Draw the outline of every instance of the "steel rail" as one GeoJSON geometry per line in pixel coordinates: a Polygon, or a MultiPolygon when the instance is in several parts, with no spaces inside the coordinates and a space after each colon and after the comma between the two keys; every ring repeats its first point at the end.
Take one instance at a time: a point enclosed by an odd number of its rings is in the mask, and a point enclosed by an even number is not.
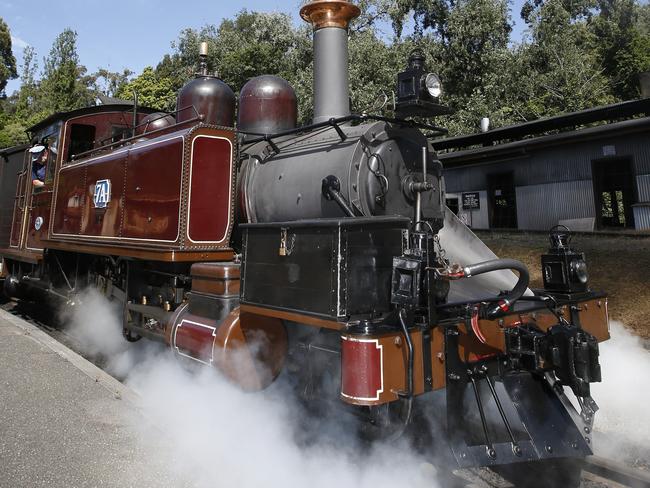
{"type": "Polygon", "coordinates": [[[587,457],[584,461],[583,470],[596,475],[632,488],[645,488],[650,487],[650,472],[638,469],[632,468],[624,464],[598,456],[594,455],[587,457]]]}

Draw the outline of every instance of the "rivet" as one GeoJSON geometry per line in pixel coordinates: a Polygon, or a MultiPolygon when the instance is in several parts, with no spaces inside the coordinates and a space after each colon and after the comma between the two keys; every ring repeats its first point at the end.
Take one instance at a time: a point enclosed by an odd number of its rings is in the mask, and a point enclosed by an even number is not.
{"type": "Polygon", "coordinates": [[[442,352],[438,352],[436,355],[436,356],[441,363],[444,362],[444,354],[442,352]]]}
{"type": "Polygon", "coordinates": [[[148,222],[152,222],[152,217],[148,217],[148,222]]]}
{"type": "Polygon", "coordinates": [[[553,451],[553,450],[552,446],[548,445],[546,445],[545,448],[548,453],[552,453],[553,451]]]}
{"type": "Polygon", "coordinates": [[[398,336],[394,338],[394,344],[399,347],[402,343],[402,341],[401,337],[398,336]]]}

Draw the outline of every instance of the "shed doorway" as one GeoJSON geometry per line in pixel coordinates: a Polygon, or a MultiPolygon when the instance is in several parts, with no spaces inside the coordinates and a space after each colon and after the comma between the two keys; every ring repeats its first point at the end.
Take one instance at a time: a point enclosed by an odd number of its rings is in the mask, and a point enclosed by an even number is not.
{"type": "Polygon", "coordinates": [[[634,220],[632,206],[634,202],[634,178],[631,158],[606,158],[592,161],[592,173],[597,226],[599,229],[616,228],[622,229],[629,228],[634,229],[634,220]]]}
{"type": "Polygon", "coordinates": [[[516,190],[515,189],[513,172],[507,172],[487,175],[489,208],[489,214],[490,228],[517,228],[516,190]]]}

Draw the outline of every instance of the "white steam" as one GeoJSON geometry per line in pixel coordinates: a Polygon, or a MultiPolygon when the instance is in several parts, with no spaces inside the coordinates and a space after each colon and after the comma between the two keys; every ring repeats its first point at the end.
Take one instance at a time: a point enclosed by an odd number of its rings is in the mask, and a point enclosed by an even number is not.
{"type": "Polygon", "coordinates": [[[136,364],[162,349],[162,345],[146,340],[133,343],[127,342],[122,334],[121,317],[122,310],[116,302],[111,302],[94,289],[89,288],[78,295],[76,306],[66,309],[61,313],[66,325],[66,331],[77,343],[85,355],[93,359],[101,359],[103,369],[107,370],[111,374],[119,378],[125,378],[136,364]]]}
{"type": "MultiPolygon", "coordinates": [[[[204,487],[236,486],[244,488],[261,486],[290,488],[297,487],[370,487],[377,488],[397,486],[430,487],[435,485],[433,467],[402,443],[384,444],[370,450],[355,444],[348,425],[343,420],[321,421],[315,435],[301,435],[300,429],[308,422],[286,389],[275,386],[262,393],[243,393],[210,368],[187,370],[166,348],[146,340],[131,344],[124,341],[121,332],[120,314],[99,294],[90,291],[82,297],[82,303],[70,316],[68,332],[77,339],[88,354],[101,354],[109,358],[105,368],[112,374],[125,379],[125,383],[139,393],[142,400],[141,413],[147,421],[133,421],[142,443],[164,446],[160,456],[170,460],[169,467],[174,475],[188,481],[189,486],[204,487]],[[161,431],[166,439],[160,442],[161,431]]],[[[650,385],[650,354],[638,339],[617,323],[612,323],[611,331],[612,339],[600,345],[603,382],[592,384],[592,395],[600,407],[596,417],[594,442],[597,454],[631,462],[648,460],[650,385]]]]}
{"type": "Polygon", "coordinates": [[[300,430],[308,421],[285,388],[275,387],[260,393],[244,393],[210,368],[187,369],[166,349],[156,348],[145,340],[130,344],[122,338],[119,314],[99,293],[89,292],[82,296],[81,303],[70,316],[68,332],[76,338],[88,354],[112,356],[105,368],[112,374],[125,378],[125,383],[136,391],[141,398],[140,413],[147,421],[135,419],[132,424],[142,444],[161,446],[160,457],[167,459],[172,478],[185,480],[189,486],[201,488],[235,486],[239,488],[267,487],[298,488],[340,487],[375,488],[402,486],[430,488],[435,486],[435,469],[402,442],[365,449],[354,443],[352,434],[346,435],[344,419],[336,419],[330,423],[318,419],[319,426],[313,430],[325,429],[322,443],[319,438],[305,442],[300,430]],[[166,439],[161,441],[161,431],[166,439]]]}
{"type": "Polygon", "coordinates": [[[600,360],[602,372],[602,383],[591,384],[592,396],[600,407],[595,418],[595,429],[602,434],[595,439],[596,453],[622,460],[633,461],[640,459],[650,460],[650,449],[648,441],[650,437],[650,353],[643,345],[641,339],[625,329],[621,323],[612,321],[610,331],[611,339],[600,344],[600,360]]]}

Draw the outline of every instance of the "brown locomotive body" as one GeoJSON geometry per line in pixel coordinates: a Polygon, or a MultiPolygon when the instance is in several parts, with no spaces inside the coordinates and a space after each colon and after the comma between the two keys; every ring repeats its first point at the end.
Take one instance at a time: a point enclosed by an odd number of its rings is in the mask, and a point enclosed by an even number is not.
{"type": "MultiPolygon", "coordinates": [[[[310,401],[349,406],[362,423],[373,426],[379,437],[428,426],[433,415],[446,426],[447,458],[458,466],[495,465],[579,457],[588,454],[595,405],[589,394],[589,382],[600,380],[597,343],[608,338],[607,298],[588,289],[584,257],[569,247],[569,233],[559,229],[552,233],[552,247],[542,260],[546,290],[528,291],[528,272],[519,262],[498,259],[444,207],[441,163],[420,128],[441,132],[438,128],[401,119],[349,114],[347,107],[347,50],[347,25],[360,11],[348,1],[318,0],[304,6],[301,15],[315,26],[315,124],[296,129],[296,95],[286,81],[263,75],[241,89],[238,126],[235,130],[235,97],[225,83],[208,75],[203,51],[200,73],[180,91],[175,117],[132,106],[101,106],[55,115],[31,128],[33,143],[47,146],[50,155],[43,186],[33,185],[30,147],[11,152],[11,166],[18,179],[2,176],[2,187],[16,183],[15,197],[4,195],[0,243],[6,294],[14,296],[53,296],[71,304],[82,289],[93,287],[122,306],[125,339],[148,338],[165,342],[181,358],[216,367],[247,390],[263,389],[280,374],[295,375],[310,401]],[[570,409],[561,386],[570,387],[580,399],[581,413],[570,409]],[[484,402],[494,402],[500,415],[489,420],[484,402]],[[443,407],[428,404],[440,393],[443,407]]],[[[403,113],[436,115],[447,112],[420,82],[424,57],[412,55],[410,68],[399,76],[398,99],[403,113]]]]}

